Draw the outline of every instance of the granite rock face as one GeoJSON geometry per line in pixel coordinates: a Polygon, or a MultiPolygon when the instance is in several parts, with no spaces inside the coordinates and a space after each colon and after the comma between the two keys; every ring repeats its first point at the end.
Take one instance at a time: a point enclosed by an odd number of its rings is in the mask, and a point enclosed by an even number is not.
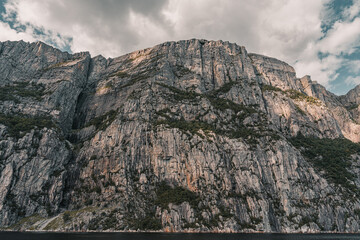
{"type": "Polygon", "coordinates": [[[99,56],[91,58],[89,53],[67,54],[42,43],[0,42],[0,227],[9,229],[52,230],[139,230],[235,232],[239,231],[290,232],[315,232],[324,231],[359,232],[360,215],[359,186],[360,182],[359,111],[359,86],[343,96],[336,96],[306,76],[299,79],[291,66],[274,58],[248,53],[245,48],[229,42],[194,40],[169,42],[112,59],[99,56]]]}

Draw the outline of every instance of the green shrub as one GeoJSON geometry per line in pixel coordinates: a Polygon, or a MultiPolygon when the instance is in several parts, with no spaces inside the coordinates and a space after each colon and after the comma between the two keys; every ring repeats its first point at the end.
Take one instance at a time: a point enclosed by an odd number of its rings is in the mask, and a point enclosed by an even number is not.
{"type": "Polygon", "coordinates": [[[234,215],[230,213],[230,210],[225,208],[224,206],[220,206],[219,209],[220,213],[218,214],[224,218],[230,218],[234,216],[234,215]]]}
{"type": "Polygon", "coordinates": [[[105,84],[105,88],[113,88],[114,87],[112,82],[108,82],[105,84]]]}
{"type": "Polygon", "coordinates": [[[188,223],[188,222],[183,225],[183,229],[184,229],[194,228],[192,229],[197,228],[197,226],[196,222],[188,223]]]}
{"type": "Polygon", "coordinates": [[[158,85],[168,89],[172,92],[173,92],[173,96],[172,96],[175,100],[179,101],[186,100],[193,100],[197,98],[199,96],[201,96],[202,95],[192,91],[184,91],[175,87],[160,83],[157,83],[158,85]]]}
{"type": "Polygon", "coordinates": [[[182,187],[175,187],[173,188],[165,183],[166,182],[162,182],[157,186],[156,193],[157,198],[156,196],[155,204],[163,208],[167,208],[169,203],[172,203],[178,205],[184,202],[188,202],[194,209],[197,209],[199,202],[200,199],[197,194],[189,190],[182,187]]]}
{"type": "Polygon", "coordinates": [[[93,203],[93,199],[88,199],[85,201],[85,205],[88,206],[92,205],[93,203]]]}
{"type": "Polygon", "coordinates": [[[96,192],[97,194],[101,194],[101,188],[99,186],[95,186],[92,190],[92,192],[96,192]]]}
{"type": "Polygon", "coordinates": [[[266,116],[262,115],[255,109],[255,105],[247,106],[243,104],[239,104],[227,99],[217,97],[218,94],[228,92],[236,82],[229,81],[231,82],[225,84],[220,88],[205,94],[200,94],[193,92],[184,91],[177,88],[160,83],[157,84],[168,89],[173,93],[172,98],[177,101],[188,100],[194,100],[200,98],[206,98],[216,110],[220,111],[221,113],[226,110],[232,110],[232,118],[231,122],[226,122],[219,124],[209,123],[199,120],[201,116],[195,116],[196,120],[186,121],[184,118],[172,117],[173,113],[167,108],[164,109],[157,112],[157,115],[166,119],[164,119],[155,121],[155,125],[164,124],[171,128],[177,128],[185,132],[189,132],[192,134],[196,134],[203,137],[198,131],[201,129],[206,133],[210,131],[220,135],[226,136],[230,138],[242,138],[248,143],[252,145],[256,144],[258,141],[257,139],[262,136],[270,136],[274,141],[280,138],[268,129],[267,130],[263,120],[261,120],[256,124],[253,125],[258,129],[252,128],[243,124],[243,120],[253,114],[258,113],[259,117],[266,118],[266,116]]]}
{"type": "Polygon", "coordinates": [[[350,111],[354,109],[358,108],[359,104],[351,104],[353,105],[345,106],[345,108],[349,111],[350,111]]]}
{"type": "Polygon", "coordinates": [[[97,217],[95,218],[94,218],[89,221],[88,228],[90,230],[96,230],[98,229],[100,225],[101,217],[97,217]]]}
{"type": "Polygon", "coordinates": [[[217,97],[218,94],[225,93],[229,92],[231,89],[236,83],[237,82],[231,81],[230,81],[226,83],[219,88],[219,89],[211,91],[212,92],[207,93],[208,96],[217,97]]]}
{"type": "Polygon", "coordinates": [[[127,72],[123,71],[119,71],[117,72],[116,72],[110,75],[109,77],[113,77],[116,76],[120,78],[125,78],[130,76],[127,72]]]}
{"type": "Polygon", "coordinates": [[[301,92],[291,89],[290,90],[286,90],[285,92],[291,99],[298,100],[304,100],[309,103],[315,104],[319,104],[320,103],[319,99],[309,96],[301,92]]]}
{"type": "Polygon", "coordinates": [[[31,84],[28,82],[17,82],[10,85],[7,85],[0,87],[0,101],[15,101],[13,102],[18,103],[20,102],[18,98],[18,97],[31,98],[35,99],[35,100],[39,101],[41,100],[44,93],[45,88],[44,85],[40,84],[31,84]]]}
{"type": "Polygon", "coordinates": [[[331,139],[323,138],[323,139],[312,137],[306,137],[301,134],[299,134],[290,140],[295,147],[300,149],[304,157],[314,164],[315,168],[325,172],[325,177],[332,182],[336,184],[339,184],[352,191],[357,191],[357,187],[351,183],[356,177],[347,169],[351,167],[351,154],[360,154],[360,146],[358,143],[354,143],[347,139],[343,138],[331,139]]]}
{"type": "Polygon", "coordinates": [[[64,170],[59,169],[54,171],[53,171],[51,175],[49,176],[51,177],[55,177],[55,178],[59,177],[64,170]]]}
{"type": "Polygon", "coordinates": [[[309,103],[314,104],[320,104],[320,100],[314,97],[310,96],[307,95],[299,91],[293,89],[285,90],[285,91],[273,86],[264,84],[261,87],[262,91],[276,91],[281,92],[285,94],[292,99],[297,100],[304,100],[309,103]]]}
{"type": "Polygon", "coordinates": [[[302,115],[305,116],[306,114],[296,103],[295,105],[295,110],[302,115]]]}
{"type": "Polygon", "coordinates": [[[177,128],[185,132],[189,131],[190,133],[194,134],[198,134],[198,132],[201,128],[204,131],[211,131],[216,132],[216,128],[212,125],[205,122],[199,121],[187,121],[183,119],[178,120],[172,119],[168,119],[164,120],[160,120],[156,122],[156,125],[159,125],[164,124],[171,128],[177,128]]]}
{"type": "Polygon", "coordinates": [[[189,69],[183,66],[176,66],[173,72],[176,77],[179,78],[188,74],[189,74],[193,72],[189,69]]]}
{"type": "Polygon", "coordinates": [[[312,222],[316,223],[318,219],[318,217],[314,214],[310,216],[308,216],[302,217],[302,218],[299,223],[299,227],[304,226],[302,225],[306,225],[312,222]]]}
{"type": "Polygon", "coordinates": [[[214,108],[222,111],[228,109],[232,110],[236,113],[237,113],[241,111],[247,114],[251,114],[257,112],[254,108],[246,106],[242,104],[238,104],[233,102],[233,101],[227,99],[216,97],[220,93],[224,93],[230,90],[231,88],[235,83],[234,82],[231,82],[224,84],[220,89],[212,91],[204,95],[205,94],[201,94],[191,91],[184,91],[175,87],[166,85],[167,84],[157,83],[157,84],[163,87],[168,89],[174,93],[173,98],[178,101],[187,100],[194,100],[198,97],[204,97],[208,99],[214,108]]]}
{"type": "Polygon", "coordinates": [[[102,224],[104,230],[111,229],[115,229],[117,225],[118,221],[116,217],[116,210],[113,210],[105,219],[102,224]]]}
{"type": "Polygon", "coordinates": [[[95,118],[89,121],[85,126],[87,127],[93,125],[94,125],[97,130],[105,130],[115,119],[117,115],[117,111],[113,110],[110,110],[110,111],[103,115],[95,118]]]}
{"type": "Polygon", "coordinates": [[[135,227],[136,229],[145,230],[158,230],[162,229],[162,226],[161,221],[153,216],[148,215],[143,218],[137,219],[135,227]]]}
{"type": "Polygon", "coordinates": [[[261,223],[262,223],[263,219],[262,217],[256,218],[258,217],[253,217],[251,216],[250,218],[252,223],[256,225],[257,225],[261,223]]]}
{"type": "Polygon", "coordinates": [[[62,216],[64,223],[65,223],[71,220],[71,216],[70,216],[69,212],[64,212],[63,217],[62,216]]]}
{"type": "Polygon", "coordinates": [[[256,137],[257,138],[261,137],[261,135],[255,131],[243,125],[237,126],[233,129],[229,130],[224,130],[217,128],[215,124],[210,124],[206,122],[198,120],[188,121],[184,120],[183,118],[179,119],[173,119],[168,116],[163,114],[162,116],[166,118],[165,120],[160,120],[156,121],[155,125],[162,125],[162,124],[166,125],[170,128],[177,128],[184,132],[189,132],[193,135],[196,134],[202,137],[204,136],[199,133],[200,129],[206,133],[206,132],[210,131],[216,134],[229,137],[235,139],[241,138],[245,140],[249,143],[257,143],[256,137]]]}
{"type": "Polygon", "coordinates": [[[143,80],[148,79],[154,76],[156,72],[156,68],[152,68],[148,69],[145,70],[141,71],[140,71],[135,74],[129,76],[130,80],[126,83],[122,85],[119,87],[120,89],[134,85],[134,84],[143,80]]]}
{"type": "Polygon", "coordinates": [[[233,102],[233,101],[226,99],[209,96],[207,96],[208,99],[214,108],[219,110],[222,111],[229,109],[235,112],[235,113],[242,112],[244,116],[243,117],[249,116],[250,114],[257,113],[257,112],[254,108],[246,106],[242,104],[238,104],[233,102]]]}
{"type": "Polygon", "coordinates": [[[261,90],[264,91],[277,91],[282,92],[284,91],[280,89],[280,88],[269,85],[264,84],[261,86],[261,90]]]}
{"type": "Polygon", "coordinates": [[[8,132],[10,136],[17,138],[23,137],[26,133],[30,132],[33,129],[37,127],[37,128],[42,129],[46,127],[47,129],[55,128],[56,126],[51,119],[51,117],[47,116],[34,116],[22,114],[4,114],[0,113],[0,124],[2,124],[8,127],[8,132]]]}

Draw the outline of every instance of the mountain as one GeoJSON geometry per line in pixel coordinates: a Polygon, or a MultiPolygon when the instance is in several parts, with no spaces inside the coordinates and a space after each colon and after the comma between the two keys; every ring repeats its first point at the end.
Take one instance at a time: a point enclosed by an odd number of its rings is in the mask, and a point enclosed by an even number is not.
{"type": "Polygon", "coordinates": [[[245,48],[229,42],[192,39],[187,41],[169,42],[114,58],[92,57],[87,52],[72,54],[62,52],[43,43],[0,42],[0,225],[3,229],[18,230],[137,230],[243,232],[317,232],[322,231],[359,232],[360,216],[360,142],[360,86],[343,96],[336,96],[306,76],[299,79],[291,66],[277,59],[247,52],[245,48]]]}

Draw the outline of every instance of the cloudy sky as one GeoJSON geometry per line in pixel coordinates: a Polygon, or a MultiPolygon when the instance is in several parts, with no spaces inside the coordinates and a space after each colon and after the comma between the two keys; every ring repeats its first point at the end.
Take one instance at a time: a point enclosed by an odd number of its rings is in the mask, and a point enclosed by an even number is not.
{"type": "Polygon", "coordinates": [[[115,57],[136,50],[152,46],[167,41],[197,38],[212,40],[225,40],[245,46],[249,52],[254,52],[278,58],[287,62],[296,68],[298,78],[309,74],[313,79],[324,85],[331,91],[337,94],[344,94],[360,82],[360,0],[117,0],[0,0],[0,41],[13,40],[35,41],[40,40],[68,52],[88,51],[94,56],[100,54],[106,57],[115,57]]]}

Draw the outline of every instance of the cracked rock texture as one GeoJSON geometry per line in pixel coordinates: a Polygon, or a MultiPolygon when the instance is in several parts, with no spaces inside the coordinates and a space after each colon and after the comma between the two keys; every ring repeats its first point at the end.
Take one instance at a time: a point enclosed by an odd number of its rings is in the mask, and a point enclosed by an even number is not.
{"type": "Polygon", "coordinates": [[[229,42],[191,39],[186,41],[169,42],[112,59],[99,56],[92,58],[89,53],[68,54],[42,43],[0,42],[0,225],[3,229],[28,230],[136,230],[242,232],[260,231],[267,232],[318,232],[322,231],[359,232],[360,214],[359,187],[360,181],[360,152],[357,144],[360,140],[360,88],[356,87],[344,96],[336,96],[308,77],[297,78],[293,68],[280,60],[247,52],[245,48],[229,42]],[[331,155],[321,150],[334,143],[331,155]]]}

